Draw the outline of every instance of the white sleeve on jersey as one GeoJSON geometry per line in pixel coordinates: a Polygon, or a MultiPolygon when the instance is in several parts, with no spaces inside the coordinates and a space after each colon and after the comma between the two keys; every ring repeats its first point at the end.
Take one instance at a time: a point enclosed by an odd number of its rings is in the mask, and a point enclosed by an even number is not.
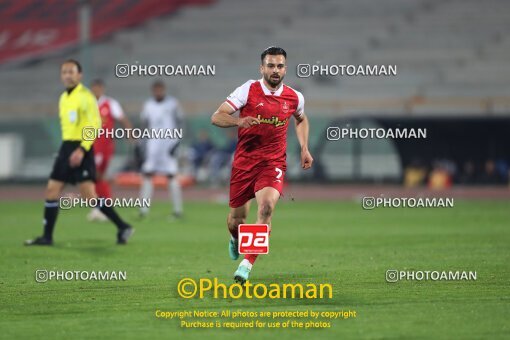
{"type": "Polygon", "coordinates": [[[298,105],[294,114],[295,117],[300,117],[304,112],[304,96],[299,91],[295,91],[298,97],[298,105]]]}
{"type": "Polygon", "coordinates": [[[123,118],[124,116],[124,112],[119,102],[116,100],[112,98],[110,98],[110,105],[111,113],[114,119],[118,120],[123,118]]]}
{"type": "Polygon", "coordinates": [[[240,109],[246,105],[248,97],[249,90],[251,85],[254,81],[255,80],[249,80],[242,85],[237,88],[227,97],[226,103],[232,107],[236,111],[240,109]]]}

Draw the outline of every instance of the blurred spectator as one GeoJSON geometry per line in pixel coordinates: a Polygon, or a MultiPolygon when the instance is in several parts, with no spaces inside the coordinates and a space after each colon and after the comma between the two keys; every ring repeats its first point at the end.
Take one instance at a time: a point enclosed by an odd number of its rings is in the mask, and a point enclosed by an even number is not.
{"type": "Polygon", "coordinates": [[[498,175],[502,180],[503,183],[508,183],[509,181],[509,174],[510,168],[508,162],[504,159],[500,159],[496,161],[496,171],[498,175]]]}
{"type": "Polygon", "coordinates": [[[414,159],[409,166],[406,167],[404,171],[404,187],[416,187],[424,184],[426,179],[427,173],[427,169],[419,159],[414,159]]]}
{"type": "Polygon", "coordinates": [[[464,162],[461,172],[458,178],[458,182],[461,184],[473,184],[476,180],[475,166],[473,162],[474,161],[469,160],[469,161],[464,162]]]}
{"type": "Polygon", "coordinates": [[[501,174],[497,172],[496,163],[493,159],[489,159],[485,162],[484,167],[484,171],[481,176],[479,182],[480,184],[491,185],[502,184],[506,183],[506,178],[501,174]]]}
{"type": "Polygon", "coordinates": [[[452,178],[456,175],[457,171],[457,167],[454,161],[450,159],[446,158],[445,158],[438,160],[434,163],[436,163],[436,167],[440,168],[447,172],[452,178]]]}
{"type": "Polygon", "coordinates": [[[233,155],[234,154],[237,142],[237,129],[228,129],[228,135],[227,133],[228,140],[224,147],[217,150],[213,152],[211,156],[210,163],[210,180],[212,185],[215,186],[221,181],[222,170],[227,167],[230,171],[230,167],[233,155]]]}
{"type": "Polygon", "coordinates": [[[439,190],[443,189],[450,188],[452,184],[452,178],[455,170],[455,166],[453,162],[448,160],[441,160],[435,162],[432,170],[429,177],[428,185],[430,189],[434,189],[439,190]]]}
{"type": "Polygon", "coordinates": [[[193,176],[197,177],[201,168],[205,168],[213,151],[216,148],[210,139],[208,132],[204,129],[199,131],[198,140],[192,144],[191,148],[191,152],[190,156],[193,167],[193,176]]]}

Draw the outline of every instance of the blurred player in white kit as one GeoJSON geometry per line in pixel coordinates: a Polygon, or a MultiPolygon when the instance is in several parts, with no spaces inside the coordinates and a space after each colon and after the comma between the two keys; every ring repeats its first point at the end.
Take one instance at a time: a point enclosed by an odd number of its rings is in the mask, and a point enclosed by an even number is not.
{"type": "MultiPolygon", "coordinates": [[[[150,199],[153,194],[153,184],[152,179],[155,174],[162,174],[168,176],[168,187],[171,199],[173,203],[173,216],[177,218],[181,217],[183,212],[182,193],[180,184],[177,179],[178,169],[177,148],[179,144],[179,139],[161,138],[156,139],[148,139],[146,144],[145,157],[141,170],[143,176],[140,194],[141,199],[150,199]]],[[[183,120],[183,112],[177,99],[166,95],[165,85],[162,81],[158,80],[152,84],[152,97],[145,102],[141,114],[141,119],[143,123],[143,127],[149,130],[181,129],[183,120]]],[[[139,216],[143,217],[147,215],[149,211],[149,207],[141,207],[139,216]]]]}

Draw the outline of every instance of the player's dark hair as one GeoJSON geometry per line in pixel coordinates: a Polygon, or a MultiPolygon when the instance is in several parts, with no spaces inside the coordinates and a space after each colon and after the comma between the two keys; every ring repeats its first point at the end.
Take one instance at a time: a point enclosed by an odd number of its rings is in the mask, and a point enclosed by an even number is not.
{"type": "Polygon", "coordinates": [[[267,55],[282,55],[286,58],[285,59],[287,58],[287,54],[285,50],[284,49],[279,47],[272,46],[267,48],[262,52],[261,57],[261,61],[262,65],[264,60],[266,56],[267,55]]]}
{"type": "Polygon", "coordinates": [[[93,85],[104,86],[105,84],[103,80],[104,79],[98,78],[94,79],[91,83],[91,85],[93,85]]]}
{"type": "Polygon", "coordinates": [[[62,64],[62,65],[65,64],[70,63],[75,64],[77,68],[79,73],[82,73],[82,67],[81,65],[77,60],[73,59],[69,59],[65,60],[62,64]]]}
{"type": "Polygon", "coordinates": [[[154,81],[152,85],[152,88],[161,87],[165,88],[165,84],[161,79],[157,79],[159,80],[154,81]]]}

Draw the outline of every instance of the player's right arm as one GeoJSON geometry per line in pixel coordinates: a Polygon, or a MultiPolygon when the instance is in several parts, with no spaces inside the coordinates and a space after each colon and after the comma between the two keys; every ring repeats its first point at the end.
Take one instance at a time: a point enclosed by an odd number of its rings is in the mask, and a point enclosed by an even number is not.
{"type": "Polygon", "coordinates": [[[211,118],[211,124],[224,128],[239,126],[237,127],[247,128],[253,125],[256,125],[260,123],[258,119],[254,117],[237,117],[233,116],[233,113],[243,108],[246,104],[248,99],[248,95],[251,85],[255,81],[249,80],[237,88],[228,96],[226,100],[214,113],[211,118]]]}
{"type": "Polygon", "coordinates": [[[211,118],[211,123],[216,126],[224,128],[231,127],[239,127],[246,128],[260,123],[258,119],[250,116],[246,117],[236,117],[231,115],[236,111],[228,103],[224,102],[214,113],[211,118]]]}

